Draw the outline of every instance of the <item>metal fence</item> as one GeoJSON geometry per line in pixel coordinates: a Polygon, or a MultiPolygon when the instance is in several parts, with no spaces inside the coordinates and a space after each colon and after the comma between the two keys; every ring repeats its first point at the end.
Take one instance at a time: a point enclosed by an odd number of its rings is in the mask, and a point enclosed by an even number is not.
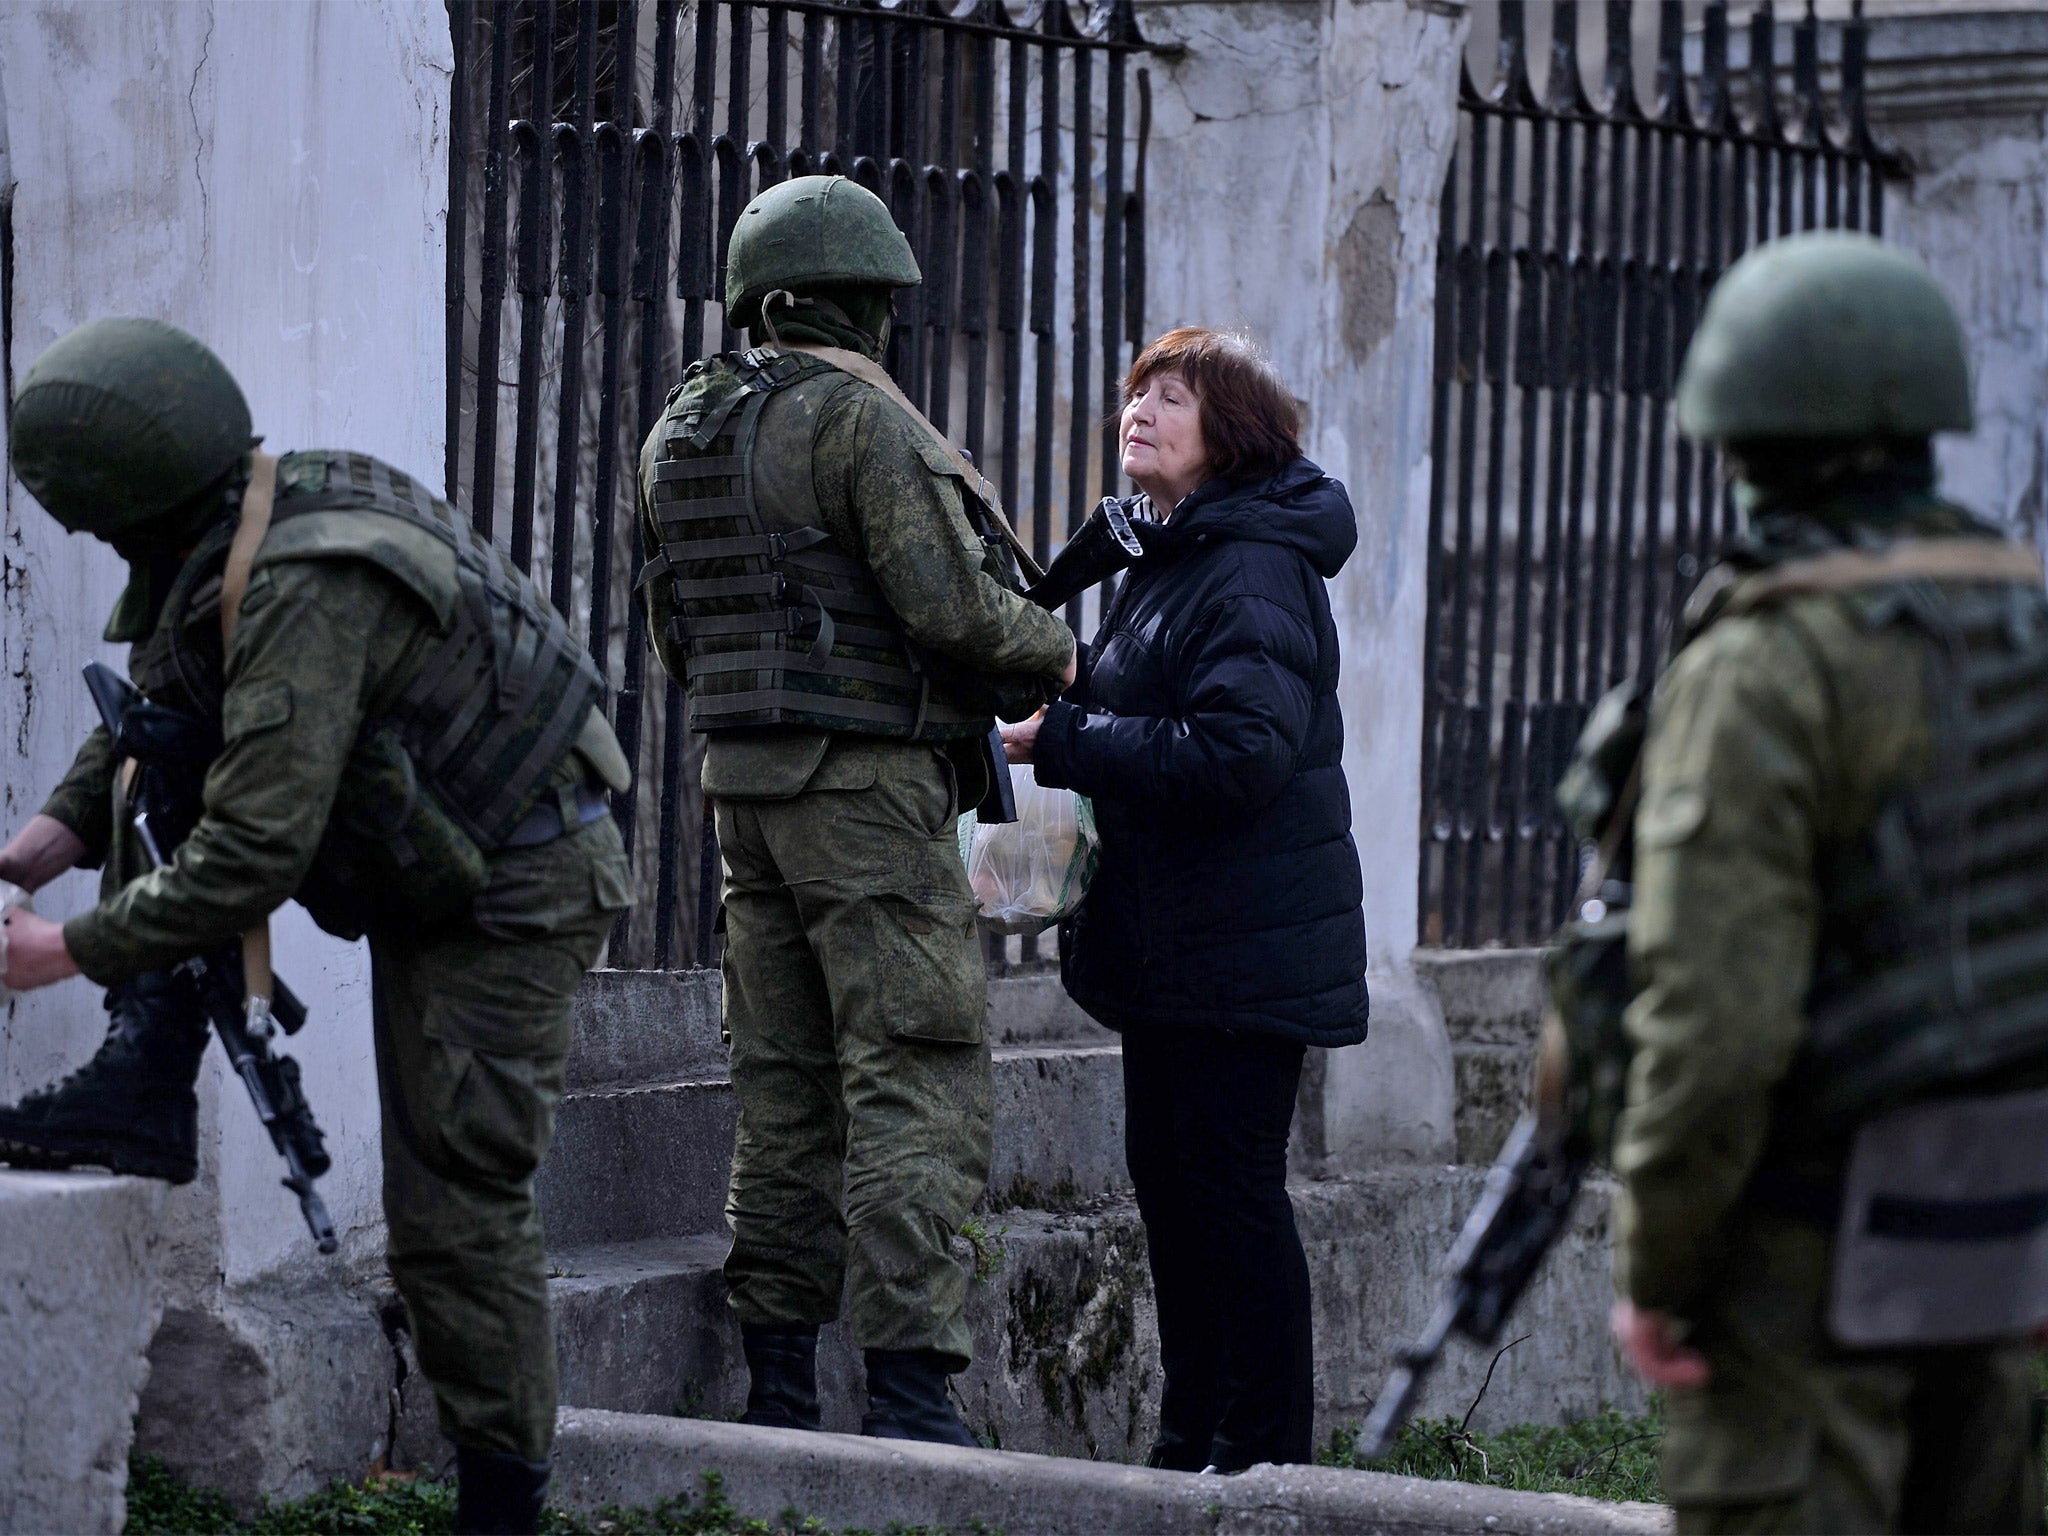
{"type": "Polygon", "coordinates": [[[711,959],[716,859],[678,689],[650,670],[643,613],[628,591],[637,553],[634,455],[688,361],[735,344],[721,308],[725,238],[753,194],[787,176],[845,173],[885,198],[916,251],[926,282],[900,295],[887,365],[911,399],[976,455],[1042,559],[1118,473],[1107,411],[1141,336],[1147,74],[1130,63],[1144,47],[1129,0],[1077,9],[1057,0],[1026,8],[926,0],[695,0],[448,0],[455,44],[448,275],[448,494],[525,569],[542,568],[555,605],[585,627],[637,782],[615,809],[638,869],[643,903],[613,939],[614,964],[667,965],[711,959]]]}
{"type": "Polygon", "coordinates": [[[1486,90],[1463,78],[1459,144],[1441,203],[1426,632],[1421,898],[1424,943],[1454,947],[1539,941],[1560,921],[1577,876],[1576,849],[1553,804],[1554,789],[1593,700],[1662,656],[1670,618],[1735,517],[1713,453],[1677,436],[1669,409],[1673,381],[1702,304],[1721,271],[1745,250],[1776,235],[1823,226],[1883,231],[1884,179],[1904,167],[1871,137],[1864,110],[1865,27],[1859,12],[1844,26],[1833,108],[1823,90],[1819,25],[1811,9],[1792,27],[1789,81],[1777,58],[1780,28],[1767,2],[1749,16],[1747,70],[1731,75],[1727,3],[1713,0],[1689,38],[1679,0],[1659,4],[1655,102],[1643,105],[1632,80],[1630,23],[1651,8],[1609,0],[1604,81],[1596,98],[1581,76],[1576,0],[1557,0],[1546,88],[1532,85],[1521,0],[1503,0],[1497,77],[1486,90]]]}

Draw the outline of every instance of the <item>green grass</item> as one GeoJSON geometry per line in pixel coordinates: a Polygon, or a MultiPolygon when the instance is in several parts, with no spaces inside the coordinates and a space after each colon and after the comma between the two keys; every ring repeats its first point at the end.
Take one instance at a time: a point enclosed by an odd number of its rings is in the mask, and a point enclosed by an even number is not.
{"type": "MultiPolygon", "coordinates": [[[[455,1503],[453,1484],[428,1480],[372,1479],[357,1485],[336,1482],[307,1499],[265,1506],[248,1521],[238,1521],[226,1500],[216,1493],[190,1488],[154,1456],[131,1457],[126,1536],[443,1536],[451,1530],[455,1503]]],[[[591,1518],[550,1510],[544,1528],[549,1536],[835,1536],[828,1526],[788,1509],[772,1520],[744,1517],[725,1500],[719,1473],[706,1472],[701,1498],[678,1496],[648,1509],[608,1509],[591,1518]]],[[[947,1536],[942,1530],[892,1524],[882,1533],[847,1530],[837,1536],[947,1536]]],[[[1001,1536],[976,1522],[966,1536],[1001,1536]]]]}
{"type": "Polygon", "coordinates": [[[1456,1418],[1414,1421],[1404,1427],[1389,1456],[1366,1462],[1356,1455],[1356,1429],[1338,1433],[1318,1455],[1319,1464],[1345,1468],[1360,1468],[1432,1479],[1484,1483],[1517,1491],[1570,1493],[1605,1500],[1661,1501],[1656,1457],[1663,1431],[1662,1415],[1654,1403],[1649,1414],[1635,1419],[1611,1410],[1565,1426],[1524,1425],[1493,1433],[1470,1432],[1456,1418]]]}

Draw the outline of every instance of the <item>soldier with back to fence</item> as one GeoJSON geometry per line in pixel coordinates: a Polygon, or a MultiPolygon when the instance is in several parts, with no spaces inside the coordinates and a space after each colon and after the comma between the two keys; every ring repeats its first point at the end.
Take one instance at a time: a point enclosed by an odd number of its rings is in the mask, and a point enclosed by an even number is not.
{"type": "Polygon", "coordinates": [[[843,1290],[867,1372],[866,1434],[974,1444],[948,1397],[946,1378],[969,1364],[964,1275],[949,1246],[987,1181],[992,1087],[984,969],[954,821],[989,788],[991,717],[1023,718],[1073,676],[1076,645],[1066,626],[1013,591],[1003,519],[978,472],[907,404],[880,368],[894,289],[921,281],[913,254],[879,199],[846,178],[811,176],[766,189],[741,214],[727,252],[726,317],[754,346],[693,365],[643,448],[641,482],[650,630],[667,671],[688,687],[691,726],[708,736],[703,771],[725,865],[725,1020],[740,1111],[728,1206],[735,1241],[724,1270],[752,1381],[744,1422],[819,1428],[815,1365],[819,1325],[838,1316],[843,1290]]]}
{"type": "Polygon", "coordinates": [[[2048,608],[2039,556],[1937,494],[1931,436],[1972,425],[1968,366],[1958,320],[1924,266],[1864,235],[1790,237],[1745,256],[1717,285],[1686,358],[1676,402],[1682,429],[1724,452],[1748,526],[1689,601],[1680,646],[1643,714],[1603,703],[1561,797],[1600,852],[1552,973],[1577,975],[1559,994],[1566,1034],[1579,1029],[1578,1097],[1587,1124],[1615,1126],[1610,1159],[1621,1179],[1615,1332],[1635,1367],[1669,1395],[1661,1475],[1681,1531],[2013,1531],[2039,1529],[2041,1493],[2028,1338],[2048,1316],[2048,608]],[[1625,911],[1627,978],[1599,956],[1625,911]],[[1616,1021],[1613,1053],[1585,1049],[1601,1019],[1616,1021]]]}
{"type": "Polygon", "coordinates": [[[130,672],[146,703],[207,747],[192,770],[190,799],[145,838],[128,817],[154,769],[144,749],[96,730],[42,810],[0,854],[0,877],[32,890],[75,864],[104,864],[99,906],[60,926],[19,910],[9,918],[5,983],[27,989],[82,973],[107,987],[110,1032],[96,1056],[62,1083],[0,1111],[0,1160],[37,1168],[94,1165],[184,1184],[196,1174],[196,1075],[208,1036],[208,1001],[191,962],[242,937],[253,1027],[268,914],[295,895],[329,933],[370,941],[389,1259],[444,1431],[458,1448],[458,1531],[533,1532],[541,1516],[557,1404],[554,1344],[533,1175],[553,1135],[577,985],[627,900],[628,871],[606,792],[628,786],[627,767],[601,708],[597,669],[537,588],[426,488],[369,456],[326,450],[256,453],[247,403],[221,361],[189,335],[153,320],[92,321],[50,346],[21,382],[10,421],[14,472],[61,524],[109,542],[131,567],[105,638],[132,643],[130,672]]]}

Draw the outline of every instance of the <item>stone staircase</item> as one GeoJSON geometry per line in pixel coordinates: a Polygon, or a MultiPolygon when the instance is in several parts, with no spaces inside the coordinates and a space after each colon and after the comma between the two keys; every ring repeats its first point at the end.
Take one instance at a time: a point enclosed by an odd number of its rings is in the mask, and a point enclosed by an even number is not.
{"type": "MultiPolygon", "coordinates": [[[[723,1207],[736,1108],[718,1028],[718,979],[714,973],[597,972],[585,983],[557,1141],[539,1182],[550,1246],[564,1405],[644,1414],[731,1417],[743,1406],[746,1373],[718,1271],[728,1242],[723,1207]]],[[[1157,1345],[1143,1237],[1123,1161],[1120,1057],[1116,1040],[1073,1007],[1051,975],[1001,977],[990,986],[997,1108],[989,1195],[955,1253],[977,1278],[969,1293],[976,1363],[954,1384],[971,1427],[1001,1447],[1123,1461],[1140,1457],[1156,1426],[1157,1345]]],[[[1442,1258],[1479,1189],[1482,1167],[1410,1165],[1294,1184],[1316,1293],[1319,1436],[1363,1417],[1395,1347],[1424,1323],[1442,1258]]],[[[1596,1189],[1520,1312],[1514,1333],[1531,1337],[1501,1359],[1475,1424],[1549,1419],[1635,1399],[1606,1342],[1606,1196],[1596,1189]]],[[[857,1430],[862,1376],[852,1340],[835,1324],[822,1338],[819,1376],[827,1429],[857,1430]]],[[[1424,1409],[1462,1413],[1479,1391],[1493,1352],[1453,1346],[1424,1409]]],[[[1499,1114],[1482,1105],[1457,1125],[1461,1160],[1493,1137],[1499,1114]]],[[[1458,1046],[1461,1089],[1470,1045],[1458,1046]]]]}

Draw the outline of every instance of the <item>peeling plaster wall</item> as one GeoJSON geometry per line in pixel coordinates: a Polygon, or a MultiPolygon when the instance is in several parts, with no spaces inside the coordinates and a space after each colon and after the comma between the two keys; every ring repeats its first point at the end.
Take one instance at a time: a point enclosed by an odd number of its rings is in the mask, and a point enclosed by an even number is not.
{"type": "Polygon", "coordinates": [[[1147,329],[1155,335],[1178,323],[1242,327],[1262,341],[1306,408],[1306,452],[1348,487],[1359,517],[1360,547],[1331,589],[1344,652],[1340,691],[1375,997],[1371,1040],[1313,1064],[1302,1123],[1311,1165],[1367,1164],[1383,1156],[1449,1158],[1453,1086],[1443,1021],[1406,975],[1417,932],[1423,632],[1436,239],[1439,197],[1455,141],[1456,77],[1467,22],[1462,7],[1433,0],[1143,5],[1139,14],[1147,39],[1185,50],[1153,59],[1154,118],[1147,203],[1147,329]]]}
{"type": "Polygon", "coordinates": [[[1977,419],[1975,433],[1938,439],[1944,491],[1974,509],[2027,532],[2038,544],[2048,539],[2043,513],[2043,409],[2048,397],[2048,119],[2041,111],[1899,125],[1891,130],[1916,160],[1916,178],[1888,207],[1889,235],[1921,254],[1941,279],[1962,316],[1972,353],[1977,419]]]}
{"type": "MultiPolygon", "coordinates": [[[[0,7],[0,92],[4,92],[5,181],[14,183],[11,377],[67,329],[101,314],[162,316],[206,339],[236,372],[270,447],[348,445],[438,479],[443,415],[442,313],[450,40],[441,8],[391,0],[332,0],[316,5],[93,3],[0,7]]],[[[85,661],[125,659],[97,636],[122,581],[122,565],[99,544],[62,533],[10,476],[0,532],[0,755],[0,835],[10,836],[33,814],[96,719],[77,675],[85,661]]],[[[380,1266],[382,1241],[366,951],[321,936],[294,905],[276,923],[279,968],[307,1000],[314,1022],[292,1045],[337,1164],[322,1185],[351,1259],[380,1266]]],[[[174,1275],[186,1286],[239,1281],[313,1260],[294,1200],[278,1187],[275,1155],[216,1048],[202,1076],[202,1181],[173,1195],[174,1275]]],[[[0,1093],[11,1098],[88,1056],[104,1027],[97,989],[79,980],[15,1002],[0,1030],[0,1093]]],[[[97,875],[75,871],[50,887],[39,909],[63,917],[94,900],[97,875]]]]}

